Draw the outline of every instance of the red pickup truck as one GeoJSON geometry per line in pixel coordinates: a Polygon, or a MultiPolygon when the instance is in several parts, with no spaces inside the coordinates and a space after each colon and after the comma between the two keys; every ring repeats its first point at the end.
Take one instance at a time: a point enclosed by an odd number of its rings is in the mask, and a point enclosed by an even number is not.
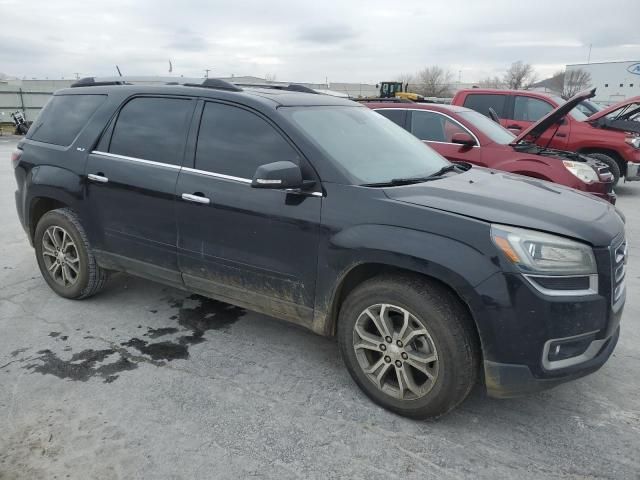
{"type": "MultiPolygon", "coordinates": [[[[640,134],[629,130],[607,127],[594,116],[588,117],[577,108],[573,108],[557,125],[542,132],[535,138],[529,137],[540,146],[586,154],[608,164],[616,183],[623,175],[627,181],[640,180],[640,134]]],[[[533,91],[482,89],[467,89],[458,91],[451,104],[469,108],[490,117],[490,108],[496,113],[502,125],[518,135],[564,102],[560,97],[533,91]]],[[[595,89],[581,94],[585,100],[595,96],[595,89]]]]}

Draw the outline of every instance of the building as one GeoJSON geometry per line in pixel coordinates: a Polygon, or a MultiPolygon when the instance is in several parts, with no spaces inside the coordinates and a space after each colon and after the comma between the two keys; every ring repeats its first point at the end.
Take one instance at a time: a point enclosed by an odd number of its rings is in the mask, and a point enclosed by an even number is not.
{"type": "Polygon", "coordinates": [[[612,104],[634,96],[640,96],[640,61],[634,61],[604,62],[599,63],[571,64],[566,66],[566,70],[567,74],[573,70],[582,70],[588,73],[591,77],[591,86],[596,87],[596,96],[594,101],[605,104],[612,104]]]}
{"type": "Polygon", "coordinates": [[[23,112],[27,121],[33,121],[55,90],[68,87],[76,80],[31,80],[9,79],[2,79],[0,82],[0,123],[12,123],[11,113],[19,110],[23,112]]]}

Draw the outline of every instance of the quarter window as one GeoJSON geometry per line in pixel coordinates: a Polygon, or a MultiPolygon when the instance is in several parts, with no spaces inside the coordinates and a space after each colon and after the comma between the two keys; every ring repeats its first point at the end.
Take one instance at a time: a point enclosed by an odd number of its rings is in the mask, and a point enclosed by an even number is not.
{"type": "Polygon", "coordinates": [[[535,122],[550,112],[553,108],[549,103],[532,97],[516,96],[515,101],[513,120],[520,121],[535,122]]]}
{"type": "Polygon", "coordinates": [[[378,109],[375,111],[400,126],[404,128],[406,119],[406,110],[392,109],[378,109]]]}
{"type": "Polygon", "coordinates": [[[422,140],[451,143],[453,135],[457,133],[468,133],[461,125],[440,114],[428,111],[412,111],[411,132],[417,137],[422,140]]]}
{"type": "Polygon", "coordinates": [[[218,103],[206,103],[203,112],[196,149],[195,168],[206,171],[242,178],[252,178],[260,165],[280,161],[290,161],[299,164],[300,160],[295,150],[271,125],[257,115],[241,108],[218,103]]]}
{"type": "Polygon", "coordinates": [[[76,94],[72,95],[54,95],[43,109],[29,133],[29,138],[33,140],[63,146],[69,146],[97,109],[106,99],[107,95],[85,95],[76,94]]]}
{"type": "Polygon", "coordinates": [[[175,165],[181,165],[188,126],[194,103],[188,99],[183,99],[152,97],[138,97],[128,102],[119,113],[113,132],[109,149],[110,153],[175,165]]]}
{"type": "Polygon", "coordinates": [[[480,113],[490,118],[489,108],[492,108],[500,118],[504,118],[504,112],[507,95],[499,94],[469,94],[465,99],[464,106],[480,113]]]}

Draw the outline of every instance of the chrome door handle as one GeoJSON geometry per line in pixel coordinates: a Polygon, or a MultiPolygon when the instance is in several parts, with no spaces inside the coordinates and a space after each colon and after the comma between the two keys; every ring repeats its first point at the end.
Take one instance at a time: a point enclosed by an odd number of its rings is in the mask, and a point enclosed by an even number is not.
{"type": "Polygon", "coordinates": [[[208,205],[210,203],[210,199],[206,197],[199,195],[183,193],[181,196],[182,199],[188,201],[197,203],[206,204],[208,205]]]}
{"type": "Polygon", "coordinates": [[[110,180],[108,178],[100,174],[88,174],[87,176],[89,180],[101,183],[106,183],[110,180]]]}

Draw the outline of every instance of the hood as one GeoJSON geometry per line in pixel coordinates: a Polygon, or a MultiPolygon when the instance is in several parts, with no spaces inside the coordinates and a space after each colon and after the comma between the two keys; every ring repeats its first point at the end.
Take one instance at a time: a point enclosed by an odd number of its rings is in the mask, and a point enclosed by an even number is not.
{"type": "Polygon", "coordinates": [[[530,136],[537,140],[544,132],[563,118],[582,101],[594,97],[596,89],[594,88],[590,90],[586,90],[576,95],[560,106],[550,112],[528,128],[522,131],[510,144],[514,145],[530,136]]]}
{"type": "Polygon", "coordinates": [[[395,201],[427,207],[478,219],[483,221],[544,231],[582,240],[598,247],[608,246],[624,229],[623,222],[611,204],[590,195],[559,185],[527,177],[476,167],[466,172],[415,185],[385,188],[385,194],[395,201]]]}
{"type": "Polygon", "coordinates": [[[610,106],[588,117],[588,121],[593,121],[605,117],[614,112],[622,109],[626,107],[637,103],[640,107],[640,96],[636,96],[620,102],[610,106]]]}

